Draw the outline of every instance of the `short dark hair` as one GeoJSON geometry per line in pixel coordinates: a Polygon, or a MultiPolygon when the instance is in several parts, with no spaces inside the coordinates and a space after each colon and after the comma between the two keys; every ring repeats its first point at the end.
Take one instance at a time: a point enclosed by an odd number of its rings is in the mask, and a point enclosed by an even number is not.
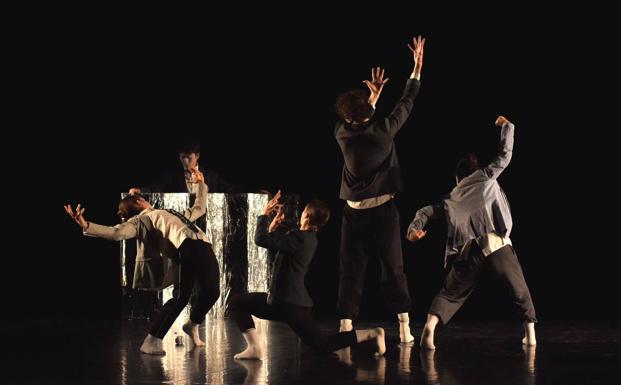
{"type": "Polygon", "coordinates": [[[313,199],[308,203],[307,207],[307,211],[309,216],[309,220],[310,224],[318,229],[324,226],[329,220],[331,212],[328,204],[322,201],[317,199],[313,199]]]}
{"type": "Polygon", "coordinates": [[[141,210],[138,204],[139,199],[147,199],[143,195],[137,194],[132,195],[128,195],[121,199],[119,203],[119,209],[118,214],[126,219],[130,218],[140,213],[141,210]],[[125,208],[125,214],[124,216],[121,207],[125,208]]]}
{"type": "Polygon", "coordinates": [[[468,176],[480,168],[478,157],[473,153],[467,153],[463,158],[458,161],[455,172],[456,177],[460,180],[468,176]]]}
{"type": "Polygon", "coordinates": [[[144,195],[140,194],[128,194],[120,200],[120,203],[128,203],[137,204],[138,200],[141,199],[145,199],[146,201],[146,197],[144,195]]]}
{"type": "Polygon", "coordinates": [[[201,149],[200,147],[201,147],[199,142],[194,140],[188,140],[181,143],[177,146],[177,151],[179,154],[182,153],[196,153],[196,154],[200,153],[201,149]]]}
{"type": "Polygon", "coordinates": [[[369,95],[368,91],[358,89],[345,92],[338,96],[336,102],[336,111],[339,117],[344,121],[349,120],[358,123],[364,122],[367,119],[373,115],[374,109],[368,101],[369,95]]]}

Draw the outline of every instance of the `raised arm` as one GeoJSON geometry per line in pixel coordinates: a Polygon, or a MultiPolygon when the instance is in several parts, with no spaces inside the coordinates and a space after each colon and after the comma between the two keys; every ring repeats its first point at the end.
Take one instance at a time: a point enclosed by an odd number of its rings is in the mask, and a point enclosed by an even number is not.
{"type": "Polygon", "coordinates": [[[269,217],[274,211],[278,210],[281,205],[279,201],[281,197],[281,191],[279,190],[271,200],[267,204],[263,211],[262,215],[258,216],[257,225],[255,232],[255,244],[258,246],[274,250],[275,246],[270,235],[271,230],[273,230],[269,217]]]}
{"type": "Polygon", "coordinates": [[[183,212],[183,214],[189,221],[193,222],[195,221],[206,213],[207,197],[208,191],[208,187],[205,183],[204,177],[203,173],[196,168],[191,170],[193,180],[199,184],[197,195],[195,198],[194,205],[183,212]]]}
{"type": "Polygon", "coordinates": [[[275,245],[274,245],[270,236],[269,229],[270,220],[269,216],[265,215],[260,215],[257,219],[257,223],[255,231],[255,243],[257,246],[269,249],[275,249],[275,245]]]}
{"type": "Polygon", "coordinates": [[[491,163],[483,169],[484,173],[490,178],[497,178],[510,163],[512,156],[514,137],[514,124],[510,122],[503,116],[499,116],[495,121],[495,125],[501,128],[499,148],[497,156],[493,159],[491,163]]]}
{"type": "Polygon", "coordinates": [[[424,49],[425,39],[420,36],[413,38],[413,45],[407,45],[413,54],[414,68],[407,82],[403,95],[387,118],[383,128],[393,137],[397,134],[411,113],[414,101],[418,93],[420,86],[420,79],[423,63],[424,49]]]}

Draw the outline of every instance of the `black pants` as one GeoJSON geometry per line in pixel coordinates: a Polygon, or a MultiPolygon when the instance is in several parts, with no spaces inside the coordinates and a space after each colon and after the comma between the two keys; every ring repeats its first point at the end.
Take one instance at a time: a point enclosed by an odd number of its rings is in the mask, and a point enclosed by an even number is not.
{"type": "Polygon", "coordinates": [[[301,339],[304,343],[321,352],[331,352],[349,346],[357,345],[356,335],[354,331],[326,335],[321,332],[312,317],[312,308],[299,306],[274,300],[272,304],[267,304],[267,293],[249,293],[235,296],[229,304],[229,311],[242,332],[255,327],[251,315],[263,319],[286,322],[301,339]]]}
{"type": "Polygon", "coordinates": [[[150,334],[162,339],[166,334],[178,316],[188,303],[195,284],[197,289],[191,310],[190,318],[192,322],[199,324],[204,320],[205,316],[219,297],[219,268],[217,260],[210,244],[200,240],[187,239],[180,245],[179,251],[181,264],[180,269],[180,275],[179,290],[162,308],[151,324],[150,334]]]}
{"type": "Polygon", "coordinates": [[[338,308],[341,318],[353,319],[357,317],[369,258],[379,258],[381,269],[381,283],[386,304],[390,310],[397,314],[409,311],[411,304],[407,281],[403,268],[399,214],[393,199],[384,204],[374,208],[358,210],[346,205],[343,211],[340,253],[340,278],[338,298],[338,308]]]}
{"type": "Polygon", "coordinates": [[[529,290],[524,278],[522,269],[512,246],[506,245],[485,257],[478,246],[474,244],[471,248],[469,255],[455,262],[447,276],[443,287],[440,292],[434,299],[428,313],[439,316],[442,323],[446,324],[463,304],[474,289],[482,274],[487,270],[491,270],[491,273],[501,279],[501,281],[509,287],[512,302],[521,319],[528,322],[536,322],[536,314],[529,290]]]}

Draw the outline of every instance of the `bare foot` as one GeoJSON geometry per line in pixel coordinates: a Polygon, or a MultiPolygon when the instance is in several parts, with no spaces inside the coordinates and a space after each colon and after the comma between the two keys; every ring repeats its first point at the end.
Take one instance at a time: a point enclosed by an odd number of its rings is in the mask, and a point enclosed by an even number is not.
{"type": "Polygon", "coordinates": [[[422,334],[420,344],[421,348],[431,350],[435,350],[436,348],[434,344],[434,330],[431,329],[427,327],[425,327],[422,334]]]}
{"type": "Polygon", "coordinates": [[[373,328],[374,336],[373,336],[376,340],[377,346],[377,350],[376,355],[380,356],[385,354],[386,350],[385,341],[385,332],[383,328],[379,327],[374,329],[373,328]]]}
{"type": "Polygon", "coordinates": [[[248,346],[244,351],[234,355],[234,359],[239,360],[263,360],[264,358],[262,348],[258,346],[248,346]]]}
{"type": "Polygon", "coordinates": [[[165,355],[166,353],[163,348],[163,340],[155,337],[149,334],[145,339],[140,349],[142,353],[154,355],[165,355]]]}
{"type": "Polygon", "coordinates": [[[187,321],[183,326],[182,328],[185,333],[190,337],[195,345],[196,346],[205,346],[205,343],[200,339],[199,332],[199,325],[197,324],[192,323],[191,321],[187,321]]]}

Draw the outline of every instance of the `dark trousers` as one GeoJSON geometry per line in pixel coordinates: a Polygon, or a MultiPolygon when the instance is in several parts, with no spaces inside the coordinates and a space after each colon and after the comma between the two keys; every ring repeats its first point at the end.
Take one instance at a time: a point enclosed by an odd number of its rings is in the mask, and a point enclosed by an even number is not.
{"type": "Polygon", "coordinates": [[[332,352],[339,349],[357,344],[356,336],[354,331],[326,335],[320,331],[312,316],[312,308],[299,306],[275,300],[269,305],[267,301],[267,293],[249,293],[235,296],[228,305],[230,313],[242,332],[255,327],[251,315],[267,320],[282,321],[288,324],[304,343],[321,352],[332,352]]]}
{"type": "Polygon", "coordinates": [[[179,248],[180,262],[180,273],[179,290],[162,308],[151,323],[150,334],[162,339],[166,334],[178,316],[188,303],[196,284],[196,289],[190,316],[192,322],[199,324],[204,320],[205,316],[219,297],[219,268],[217,260],[210,244],[200,240],[185,239],[179,248]]]}
{"type": "Polygon", "coordinates": [[[358,210],[346,205],[343,211],[340,252],[340,277],[338,297],[338,309],[341,318],[353,319],[357,317],[369,258],[379,258],[381,270],[381,283],[386,305],[395,313],[401,313],[409,311],[411,304],[407,281],[403,268],[399,214],[394,201],[393,200],[374,208],[358,210]]]}
{"type": "Polygon", "coordinates": [[[434,298],[428,313],[437,315],[444,324],[448,323],[455,313],[464,303],[473,290],[483,274],[487,271],[499,278],[510,290],[510,294],[514,307],[523,321],[536,322],[536,314],[529,290],[524,278],[522,269],[512,245],[504,246],[486,257],[475,242],[470,249],[470,253],[465,257],[454,262],[447,276],[443,287],[438,295],[434,298]]]}

